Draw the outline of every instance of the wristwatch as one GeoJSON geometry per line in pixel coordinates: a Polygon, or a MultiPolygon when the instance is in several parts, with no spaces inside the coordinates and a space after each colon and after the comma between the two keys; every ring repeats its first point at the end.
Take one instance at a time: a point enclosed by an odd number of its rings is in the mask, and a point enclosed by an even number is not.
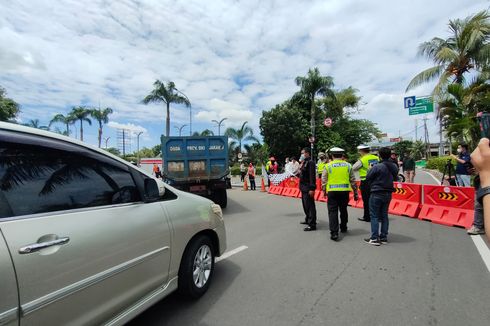
{"type": "Polygon", "coordinates": [[[483,198],[483,197],[489,194],[490,194],[490,186],[486,186],[488,187],[481,188],[477,191],[476,198],[477,196],[477,200],[482,206],[483,198]]]}

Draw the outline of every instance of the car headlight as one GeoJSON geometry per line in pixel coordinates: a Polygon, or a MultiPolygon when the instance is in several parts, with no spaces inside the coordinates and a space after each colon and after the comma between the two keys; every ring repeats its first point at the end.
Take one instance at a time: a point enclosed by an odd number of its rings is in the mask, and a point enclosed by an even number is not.
{"type": "Polygon", "coordinates": [[[223,219],[223,215],[222,210],[220,206],[216,204],[211,204],[211,208],[214,214],[215,214],[221,219],[223,219]]]}

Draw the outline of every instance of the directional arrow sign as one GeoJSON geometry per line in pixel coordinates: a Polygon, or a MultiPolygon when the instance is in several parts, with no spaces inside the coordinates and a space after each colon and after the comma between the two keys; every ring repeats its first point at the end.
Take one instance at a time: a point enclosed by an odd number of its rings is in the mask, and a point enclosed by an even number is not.
{"type": "Polygon", "coordinates": [[[416,102],[416,98],[415,96],[411,96],[409,97],[405,97],[404,100],[404,108],[410,108],[415,106],[416,102]]]}
{"type": "Polygon", "coordinates": [[[409,115],[413,115],[429,113],[434,112],[434,107],[433,103],[432,98],[417,98],[415,102],[415,106],[411,107],[409,107],[409,115]]]}
{"type": "Polygon", "coordinates": [[[439,192],[439,199],[445,200],[454,201],[458,200],[458,198],[457,194],[451,193],[439,192]]]}

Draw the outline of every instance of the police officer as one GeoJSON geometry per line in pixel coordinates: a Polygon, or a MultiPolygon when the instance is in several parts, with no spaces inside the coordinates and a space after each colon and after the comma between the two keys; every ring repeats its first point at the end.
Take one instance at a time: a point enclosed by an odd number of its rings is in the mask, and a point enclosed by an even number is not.
{"type": "Polygon", "coordinates": [[[300,192],[301,190],[303,208],[305,213],[305,221],[300,223],[309,225],[303,229],[305,231],[312,231],[316,230],[316,210],[314,198],[316,187],[316,174],[315,163],[311,159],[311,150],[306,146],[301,152],[301,159],[304,161],[301,167],[300,178],[300,192]]]}
{"type": "Polygon", "coordinates": [[[318,156],[319,158],[317,164],[317,173],[319,179],[320,177],[321,179],[324,168],[328,162],[326,154],[322,152],[319,152],[318,156]]]}
{"type": "Polygon", "coordinates": [[[370,193],[370,189],[368,184],[366,181],[366,176],[368,171],[371,167],[379,162],[379,157],[370,153],[370,147],[366,145],[361,145],[356,148],[359,150],[360,158],[353,166],[353,171],[359,171],[359,175],[361,180],[361,184],[360,185],[363,202],[364,213],[362,218],[357,219],[361,221],[370,222],[369,201],[370,193]]]}
{"type": "Polygon", "coordinates": [[[330,152],[333,157],[332,161],[326,164],[322,174],[322,188],[328,198],[328,208],[329,224],[331,236],[330,238],[336,242],[339,238],[339,210],[340,212],[340,230],[343,234],[347,232],[348,214],[347,208],[349,200],[349,195],[350,191],[354,191],[354,199],[358,199],[357,187],[354,173],[351,164],[343,160],[344,150],[338,147],[330,148],[330,152]]]}

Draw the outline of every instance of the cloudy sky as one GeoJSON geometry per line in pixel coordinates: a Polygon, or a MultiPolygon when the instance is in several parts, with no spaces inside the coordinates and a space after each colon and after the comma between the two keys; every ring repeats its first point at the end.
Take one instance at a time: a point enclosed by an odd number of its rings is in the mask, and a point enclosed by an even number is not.
{"type": "MultiPolygon", "coordinates": [[[[105,128],[105,137],[110,137],[109,146],[117,147],[116,127],[144,131],[141,146],[155,146],[164,128],[164,109],[162,105],[141,105],[142,98],[150,92],[155,79],[174,81],[178,89],[186,94],[192,103],[192,129],[197,132],[207,128],[217,131],[211,120],[227,117],[225,127],[237,127],[246,120],[259,133],[258,124],[262,112],[287,99],[298,89],[294,82],[296,76],[305,75],[308,68],[318,66],[322,74],[333,76],[336,88],[355,87],[363,98],[363,111],[360,116],[376,122],[382,130],[394,136],[400,134],[412,138],[415,121],[403,108],[404,91],[412,76],[431,65],[426,59],[417,57],[417,46],[435,36],[446,37],[448,19],[462,18],[489,7],[489,1],[462,0],[360,1],[347,0],[297,1],[238,0],[220,1],[109,0],[61,1],[34,0],[30,1],[0,0],[0,85],[6,89],[9,96],[22,105],[21,122],[38,119],[45,125],[57,113],[67,113],[71,107],[81,105],[108,107],[114,108],[110,126],[105,128]]],[[[174,106],[171,113],[171,133],[177,134],[176,126],[189,123],[190,109],[174,106]]],[[[94,126],[85,128],[85,140],[95,145],[98,131],[94,126]]],[[[410,95],[430,94],[431,84],[412,91],[410,95]]],[[[436,135],[434,119],[428,121],[433,139],[436,135]]],[[[187,125],[182,133],[190,133],[187,125]]]]}

